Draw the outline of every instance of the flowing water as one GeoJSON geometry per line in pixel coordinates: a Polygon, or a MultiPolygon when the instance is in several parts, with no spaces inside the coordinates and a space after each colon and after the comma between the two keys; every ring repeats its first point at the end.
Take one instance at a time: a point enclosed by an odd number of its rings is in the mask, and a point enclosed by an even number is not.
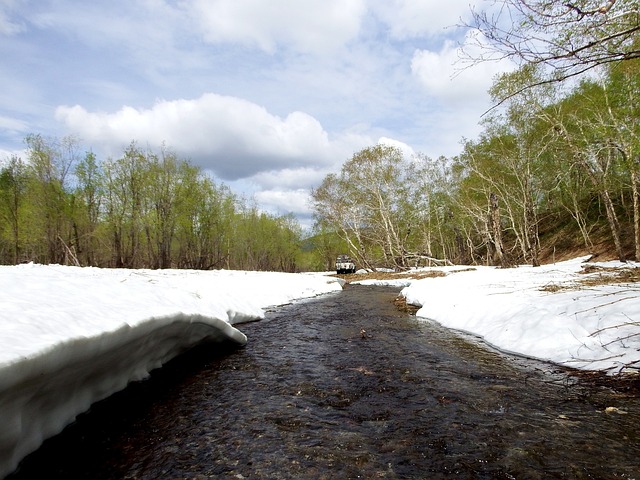
{"type": "Polygon", "coordinates": [[[238,350],[199,348],[155,372],[149,380],[137,383],[93,407],[74,424],[26,459],[11,480],[31,478],[152,479],[208,478],[287,479],[459,478],[480,479],[640,479],[640,402],[637,395],[591,384],[553,365],[498,353],[473,339],[397,311],[391,302],[398,290],[379,287],[350,286],[342,292],[272,310],[263,321],[239,326],[250,337],[247,346],[238,350]]]}

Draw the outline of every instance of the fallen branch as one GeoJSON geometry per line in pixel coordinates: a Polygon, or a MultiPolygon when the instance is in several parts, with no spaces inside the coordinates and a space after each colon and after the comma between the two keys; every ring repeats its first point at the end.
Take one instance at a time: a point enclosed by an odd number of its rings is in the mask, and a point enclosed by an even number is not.
{"type": "MultiPolygon", "coordinates": [[[[603,347],[606,347],[610,345],[615,343],[624,341],[637,336],[640,336],[640,332],[637,332],[623,337],[619,337],[606,343],[602,344],[603,347]]],[[[628,348],[624,345],[621,345],[625,348],[628,348]]]]}
{"type": "MultiPolygon", "coordinates": [[[[587,312],[591,310],[595,310],[602,307],[611,305],[627,300],[637,300],[637,297],[632,296],[630,297],[626,297],[622,298],[609,302],[597,305],[580,311],[576,311],[575,314],[576,315],[587,312]]],[[[615,294],[613,293],[607,293],[606,296],[615,294]]],[[[617,293],[621,293],[619,292],[614,292],[617,293]]]]}
{"type": "Polygon", "coordinates": [[[604,327],[593,332],[589,335],[591,337],[595,335],[597,335],[607,330],[616,329],[621,328],[627,326],[640,326],[640,322],[637,322],[633,321],[631,322],[627,322],[606,327],[604,327]]]}
{"type": "Polygon", "coordinates": [[[58,236],[59,241],[60,241],[65,249],[65,263],[68,263],[68,258],[72,259],[75,266],[80,267],[81,265],[79,261],[76,256],[66,243],[64,241],[61,236],[58,236]]]}
{"type": "Polygon", "coordinates": [[[447,259],[439,259],[423,254],[414,253],[412,254],[406,254],[405,257],[407,260],[411,259],[424,260],[435,263],[437,265],[442,265],[453,266],[453,263],[447,259]]]}

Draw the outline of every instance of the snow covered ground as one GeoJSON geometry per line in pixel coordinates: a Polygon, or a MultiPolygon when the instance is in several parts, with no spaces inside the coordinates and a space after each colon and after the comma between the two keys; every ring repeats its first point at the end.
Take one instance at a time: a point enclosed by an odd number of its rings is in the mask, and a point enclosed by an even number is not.
{"type": "MultiPolygon", "coordinates": [[[[245,343],[247,338],[232,325],[262,318],[264,308],[342,289],[338,279],[319,274],[293,274],[227,271],[127,270],[31,265],[0,267],[0,478],[12,471],[23,457],[38,447],[44,439],[57,433],[94,402],[124,388],[128,382],[145,377],[153,369],[203,340],[245,343]]],[[[566,262],[534,268],[526,266],[510,269],[486,267],[446,267],[426,269],[442,271],[446,276],[414,280],[415,270],[396,281],[364,281],[360,283],[390,283],[401,286],[408,302],[421,306],[417,316],[475,334],[502,350],[545,359],[572,367],[617,372],[640,360],[640,283],[582,283],[640,265],[612,262],[595,264],[593,273],[582,274],[585,257],[566,262]]]]}
{"type": "Polygon", "coordinates": [[[263,318],[263,308],[289,303],[293,300],[341,290],[342,286],[337,279],[321,275],[226,271],[144,270],[126,270],[33,265],[0,267],[0,478],[11,472],[22,458],[39,447],[43,440],[59,432],[93,403],[125,387],[130,381],[143,378],[152,370],[201,341],[226,341],[244,345],[247,337],[232,325],[263,318]]]}
{"type": "Polygon", "coordinates": [[[393,284],[405,287],[401,290],[408,303],[421,307],[416,315],[427,320],[434,320],[445,326],[481,336],[485,341],[504,351],[547,360],[574,368],[606,371],[610,373],[637,372],[640,367],[640,282],[601,283],[602,277],[615,277],[625,269],[639,268],[640,264],[616,262],[586,263],[588,256],[564,262],[537,267],[525,266],[508,269],[489,267],[436,267],[424,270],[442,271],[446,276],[416,280],[409,279],[417,272],[408,272],[406,279],[387,281],[366,280],[358,283],[369,284],[393,284]],[[583,273],[584,266],[588,268],[588,273],[583,273]]]}

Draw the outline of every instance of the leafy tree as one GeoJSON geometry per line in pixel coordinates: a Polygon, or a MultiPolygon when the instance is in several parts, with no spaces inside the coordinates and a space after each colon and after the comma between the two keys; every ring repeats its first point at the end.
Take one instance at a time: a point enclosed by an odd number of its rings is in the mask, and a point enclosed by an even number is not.
{"type": "Polygon", "coordinates": [[[570,168],[579,170],[588,180],[592,191],[598,195],[605,208],[605,212],[616,254],[620,260],[625,260],[621,239],[621,227],[615,203],[615,198],[621,190],[622,157],[618,148],[611,140],[613,133],[609,124],[603,125],[602,116],[607,109],[606,95],[604,90],[595,82],[583,82],[578,90],[563,100],[554,110],[554,116],[549,117],[555,136],[554,148],[556,149],[556,156],[568,159],[570,168]]]}
{"type": "Polygon", "coordinates": [[[598,120],[598,128],[604,131],[615,153],[620,157],[625,176],[624,181],[631,189],[634,239],[634,257],[636,261],[640,261],[640,61],[635,61],[612,65],[602,86],[604,95],[605,107],[602,114],[598,120]]]}
{"type": "Polygon", "coordinates": [[[461,263],[467,263],[469,253],[462,235],[462,231],[460,223],[461,219],[454,202],[454,196],[457,185],[451,161],[443,156],[434,160],[424,155],[419,154],[415,160],[416,164],[416,173],[414,181],[419,189],[421,198],[416,205],[417,215],[421,217],[419,221],[421,236],[419,251],[415,259],[417,263],[424,260],[427,265],[447,263],[451,260],[461,263]]]}
{"type": "Polygon", "coordinates": [[[101,209],[104,199],[104,180],[102,171],[94,153],[88,151],[84,158],[79,161],[75,169],[76,182],[75,197],[77,203],[74,221],[75,244],[78,248],[78,254],[85,265],[94,265],[97,261],[96,254],[99,247],[97,234],[101,219],[101,209]]]}
{"type": "Polygon", "coordinates": [[[233,239],[234,247],[231,254],[231,263],[237,268],[245,270],[274,271],[282,271],[293,272],[297,270],[301,232],[297,223],[291,215],[275,216],[261,211],[254,205],[248,205],[240,204],[234,220],[233,239]]]}
{"type": "Polygon", "coordinates": [[[24,163],[18,158],[12,158],[0,170],[0,263],[14,263],[27,259],[45,263],[69,263],[110,267],[145,268],[241,268],[267,270],[296,271],[299,267],[300,227],[291,215],[275,216],[262,212],[255,206],[249,208],[226,187],[164,146],[158,154],[140,149],[134,141],[125,149],[121,157],[100,162],[90,150],[81,158],[78,141],[74,138],[46,139],[39,135],[31,135],[27,139],[29,160],[24,163]]]}
{"type": "Polygon", "coordinates": [[[30,135],[25,139],[28,149],[28,165],[30,184],[31,199],[34,204],[32,230],[31,235],[46,240],[43,248],[36,257],[39,261],[61,263],[66,263],[70,258],[77,263],[71,247],[72,241],[71,199],[67,190],[68,175],[79,158],[79,141],[73,137],[66,137],[59,141],[54,139],[48,140],[39,135],[30,135]]]}
{"type": "Polygon", "coordinates": [[[12,156],[6,166],[0,170],[0,219],[2,219],[1,225],[5,226],[6,230],[0,231],[2,238],[8,237],[8,243],[12,252],[11,258],[14,263],[18,263],[22,257],[22,241],[23,211],[26,200],[27,188],[27,181],[26,166],[18,156],[12,156]]]}
{"type": "Polygon", "coordinates": [[[151,165],[155,161],[152,153],[143,152],[133,141],[126,150],[121,158],[109,161],[104,165],[105,179],[105,196],[104,205],[106,226],[111,238],[112,266],[118,267],[135,268],[145,265],[150,266],[148,261],[149,253],[145,242],[149,241],[148,220],[148,215],[151,208],[151,202],[149,190],[151,186],[151,165]]]}
{"type": "Polygon", "coordinates": [[[387,265],[403,268],[407,268],[412,249],[415,245],[415,236],[421,216],[419,203],[422,199],[415,179],[417,171],[415,165],[403,157],[402,152],[394,147],[382,145],[362,149],[343,165],[339,176],[331,174],[326,177],[321,186],[312,192],[314,208],[318,219],[325,220],[337,230],[350,247],[351,253],[362,265],[371,266],[373,262],[381,260],[387,265]]]}
{"type": "Polygon", "coordinates": [[[230,251],[232,244],[232,227],[236,210],[235,197],[225,185],[216,185],[213,179],[202,175],[198,168],[184,168],[181,208],[177,220],[178,264],[181,267],[199,269],[230,268],[230,251]]]}
{"type": "Polygon", "coordinates": [[[154,155],[149,155],[146,176],[148,201],[148,210],[143,221],[146,235],[148,256],[149,262],[154,268],[169,268],[172,264],[172,249],[182,202],[184,201],[183,189],[188,188],[187,180],[193,178],[192,167],[178,159],[175,154],[163,148],[159,157],[154,155]]]}
{"type": "Polygon", "coordinates": [[[363,232],[366,223],[364,209],[351,199],[352,187],[347,180],[334,174],[329,174],[323,180],[320,186],[312,191],[312,195],[317,227],[325,229],[327,224],[334,230],[345,243],[351,255],[355,257],[360,265],[371,267],[363,232]]]}
{"type": "Polygon", "coordinates": [[[349,248],[345,241],[341,239],[339,234],[335,230],[326,220],[317,219],[313,226],[312,235],[304,241],[305,248],[302,250],[308,250],[311,258],[307,263],[308,270],[324,270],[329,271],[334,270],[337,256],[349,251],[349,248]]]}

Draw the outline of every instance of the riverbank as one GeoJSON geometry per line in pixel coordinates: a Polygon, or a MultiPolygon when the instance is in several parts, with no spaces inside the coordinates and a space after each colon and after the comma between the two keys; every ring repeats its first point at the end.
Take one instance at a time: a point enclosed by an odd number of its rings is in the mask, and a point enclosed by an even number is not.
{"type": "Polygon", "coordinates": [[[347,280],[353,283],[403,286],[402,295],[408,304],[417,306],[416,315],[426,321],[435,321],[447,327],[478,335],[488,343],[504,351],[546,360],[573,368],[610,374],[637,373],[640,367],[640,269],[638,264],[617,262],[589,262],[589,256],[538,267],[524,266],[507,269],[480,266],[472,267],[434,267],[395,274],[383,273],[372,274],[373,278],[350,276],[347,280]]]}
{"type": "Polygon", "coordinates": [[[180,358],[99,405],[25,461],[13,480],[51,477],[102,480],[176,478],[230,478],[289,480],[345,479],[490,478],[639,478],[640,445],[637,426],[640,419],[640,398],[586,385],[565,369],[549,363],[502,354],[473,339],[432,322],[424,322],[396,310],[392,303],[398,288],[354,285],[340,292],[269,310],[263,320],[241,326],[249,340],[246,347],[220,353],[200,349],[180,358]]]}
{"type": "Polygon", "coordinates": [[[340,280],[320,275],[230,271],[148,270],[85,268],[55,265],[24,264],[16,266],[0,266],[0,423],[0,478],[12,470],[25,455],[39,447],[43,440],[58,433],[95,402],[125,388],[129,382],[142,379],[174,357],[203,342],[209,343],[213,349],[222,342],[240,346],[246,343],[246,336],[233,325],[263,318],[265,308],[342,289],[340,280]]]}

